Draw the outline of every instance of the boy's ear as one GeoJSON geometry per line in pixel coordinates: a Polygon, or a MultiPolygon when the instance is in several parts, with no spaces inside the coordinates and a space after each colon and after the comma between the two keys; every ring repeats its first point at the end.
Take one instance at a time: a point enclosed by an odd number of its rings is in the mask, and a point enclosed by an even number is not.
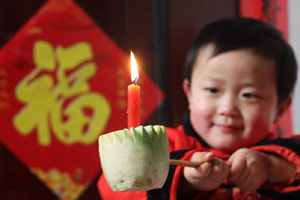
{"type": "Polygon", "coordinates": [[[277,123],[286,110],[289,108],[292,102],[292,99],[291,98],[287,98],[289,99],[279,105],[276,116],[274,122],[275,123],[277,123]]]}
{"type": "Polygon", "coordinates": [[[190,101],[190,84],[188,80],[186,79],[184,79],[183,84],[183,89],[186,96],[188,100],[189,103],[190,101]]]}

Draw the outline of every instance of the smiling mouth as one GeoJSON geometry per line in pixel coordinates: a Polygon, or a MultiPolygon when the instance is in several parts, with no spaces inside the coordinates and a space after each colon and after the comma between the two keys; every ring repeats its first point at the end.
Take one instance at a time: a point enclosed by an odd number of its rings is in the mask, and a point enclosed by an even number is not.
{"type": "Polygon", "coordinates": [[[239,131],[243,129],[243,127],[241,126],[231,125],[215,124],[213,125],[215,126],[223,132],[228,133],[239,131]]]}

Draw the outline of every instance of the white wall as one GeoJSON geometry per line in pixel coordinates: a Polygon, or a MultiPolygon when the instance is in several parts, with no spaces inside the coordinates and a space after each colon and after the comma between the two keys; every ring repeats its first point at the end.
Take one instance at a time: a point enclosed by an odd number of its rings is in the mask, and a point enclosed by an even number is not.
{"type": "Polygon", "coordinates": [[[289,13],[289,36],[290,42],[292,46],[293,47],[297,58],[298,64],[298,79],[295,92],[295,96],[294,97],[292,106],[294,131],[296,134],[300,134],[300,68],[300,17],[300,1],[298,0],[290,0],[288,1],[289,13]]]}

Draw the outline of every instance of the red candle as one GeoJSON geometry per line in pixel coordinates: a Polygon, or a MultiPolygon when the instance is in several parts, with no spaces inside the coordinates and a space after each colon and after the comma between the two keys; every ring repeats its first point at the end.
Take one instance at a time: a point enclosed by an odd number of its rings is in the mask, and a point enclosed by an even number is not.
{"type": "Polygon", "coordinates": [[[137,83],[137,81],[139,77],[136,61],[134,57],[134,55],[131,51],[131,59],[130,57],[131,65],[131,75],[132,85],[131,83],[128,87],[128,112],[127,110],[128,118],[128,129],[130,129],[131,127],[135,127],[134,128],[140,125],[140,87],[137,83]]]}

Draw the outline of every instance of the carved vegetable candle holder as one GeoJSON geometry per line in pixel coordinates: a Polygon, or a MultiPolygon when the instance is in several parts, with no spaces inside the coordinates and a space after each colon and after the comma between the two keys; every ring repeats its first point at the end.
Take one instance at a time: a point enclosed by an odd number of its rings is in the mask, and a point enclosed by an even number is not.
{"type": "Polygon", "coordinates": [[[159,188],[161,188],[165,182],[169,171],[169,151],[168,140],[165,127],[158,125],[153,126],[141,126],[134,128],[115,131],[100,136],[98,141],[99,143],[99,150],[101,163],[103,172],[106,179],[113,191],[144,191],[159,188]]]}

